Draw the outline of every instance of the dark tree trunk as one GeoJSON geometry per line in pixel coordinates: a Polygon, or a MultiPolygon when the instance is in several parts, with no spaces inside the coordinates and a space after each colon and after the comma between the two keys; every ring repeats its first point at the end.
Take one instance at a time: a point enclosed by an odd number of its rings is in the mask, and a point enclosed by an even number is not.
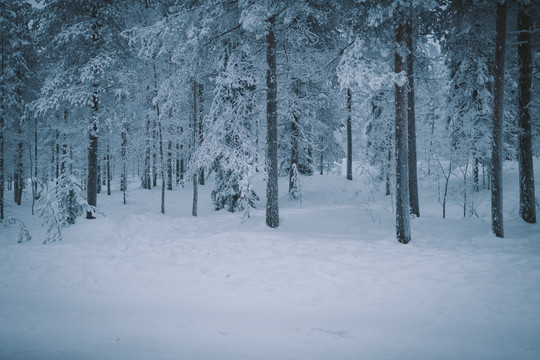
{"type": "Polygon", "coordinates": [[[266,37],[267,45],[267,69],[266,73],[267,95],[267,148],[266,155],[267,177],[267,184],[266,193],[267,197],[266,210],[266,224],[273,229],[279,226],[278,182],[277,123],[277,75],[276,52],[276,42],[274,30],[275,16],[272,16],[269,20],[268,29],[268,33],[266,37]]]}
{"type": "Polygon", "coordinates": [[[22,129],[22,125],[19,120],[17,128],[18,141],[17,148],[16,168],[15,171],[16,186],[14,187],[15,199],[16,204],[20,206],[22,201],[22,194],[24,186],[24,180],[23,157],[23,142],[22,129]]]}
{"type": "MultiPolygon", "coordinates": [[[[203,83],[199,83],[198,86],[198,97],[199,129],[199,144],[202,144],[203,140],[204,132],[203,133],[204,128],[203,123],[204,118],[203,117],[203,111],[204,91],[204,87],[203,83]]],[[[199,184],[201,185],[205,185],[205,176],[204,167],[201,167],[199,171],[199,184]]]]}
{"type": "Polygon", "coordinates": [[[420,217],[417,172],[416,136],[415,121],[415,96],[414,73],[414,53],[412,27],[412,15],[411,13],[406,27],[407,56],[407,65],[408,91],[407,95],[408,101],[407,117],[408,125],[408,154],[409,176],[409,202],[411,214],[415,215],[416,217],[420,217]]]}
{"type": "Polygon", "coordinates": [[[97,178],[98,176],[97,183],[97,194],[100,194],[102,189],[102,178],[104,179],[104,177],[102,177],[102,166],[101,162],[98,159],[97,168],[97,178]]]}
{"type": "MultiPolygon", "coordinates": [[[[409,203],[408,156],[407,120],[406,85],[400,86],[396,83],[395,86],[395,131],[396,183],[396,230],[397,240],[401,243],[406,244],[411,240],[409,203]]],[[[402,72],[404,66],[402,57],[400,51],[406,48],[405,33],[405,25],[400,22],[396,28],[395,36],[398,48],[394,56],[395,73],[398,74],[402,72]]]]}
{"type": "MultiPolygon", "coordinates": [[[[165,215],[165,198],[166,180],[164,155],[163,142],[163,135],[159,105],[156,101],[155,107],[156,115],[156,119],[154,123],[154,131],[156,131],[156,124],[157,126],[157,135],[159,143],[160,166],[161,176],[161,213],[165,215]]],[[[155,99],[157,97],[158,81],[157,73],[155,63],[151,66],[153,67],[154,91],[153,95],[155,99]]],[[[156,162],[157,158],[154,151],[154,166],[155,170],[154,177],[154,182],[158,181],[157,180],[157,166],[156,162]]]]}
{"type": "Polygon", "coordinates": [[[127,157],[126,159],[127,151],[127,126],[128,125],[124,124],[122,130],[121,136],[122,140],[121,145],[121,151],[122,171],[120,185],[120,189],[123,194],[123,203],[125,206],[126,202],[127,180],[127,157]]]}
{"type": "Polygon", "coordinates": [[[176,185],[178,186],[180,183],[180,159],[181,155],[180,148],[180,141],[179,137],[180,135],[180,127],[177,127],[177,131],[176,148],[176,161],[175,159],[176,164],[175,168],[176,172],[176,185]]]}
{"type": "Polygon", "coordinates": [[[299,135],[298,122],[298,118],[297,114],[293,114],[293,120],[291,123],[291,156],[289,174],[289,194],[293,191],[295,185],[294,182],[295,181],[294,176],[294,172],[293,165],[295,165],[298,170],[298,162],[299,158],[298,149],[298,141],[299,135]]]}
{"type": "MultiPolygon", "coordinates": [[[[2,99],[0,99],[1,103],[0,112],[1,110],[0,117],[0,220],[4,220],[4,201],[5,175],[4,162],[5,164],[4,157],[5,159],[4,150],[4,134],[5,130],[4,125],[4,93],[4,89],[2,85],[2,99]]],[[[3,33],[2,35],[2,43],[3,41],[3,33]]],[[[3,69],[3,63],[2,66],[3,69]]]]}
{"type": "Polygon", "coordinates": [[[476,157],[474,157],[473,164],[473,177],[474,187],[474,191],[479,191],[479,159],[476,157]]]}
{"type": "Polygon", "coordinates": [[[495,53],[494,90],[493,129],[492,168],[491,167],[492,186],[491,196],[492,224],[492,230],[497,237],[504,237],[503,214],[503,184],[502,179],[503,145],[503,127],[504,105],[504,83],[506,36],[506,28],[507,6],[506,1],[503,4],[497,3],[496,34],[495,53]]]}
{"type": "MultiPolygon", "coordinates": [[[[387,196],[391,195],[391,188],[390,171],[391,167],[392,153],[391,146],[390,147],[389,145],[387,160],[388,160],[387,167],[385,173],[385,195],[387,196]]],[[[391,144],[391,142],[390,141],[390,146],[391,144]]]]}
{"type": "Polygon", "coordinates": [[[111,145],[107,144],[106,157],[106,179],[107,191],[107,195],[110,196],[111,194],[111,173],[110,154],[110,146],[111,145]]]}
{"type": "MultiPolygon", "coordinates": [[[[194,146],[192,150],[194,154],[198,145],[198,118],[199,114],[197,108],[197,90],[198,88],[196,79],[193,82],[193,138],[192,142],[194,146]]],[[[193,181],[193,197],[192,212],[192,216],[197,216],[198,204],[198,169],[194,169],[193,172],[192,183],[193,181]]]]}
{"type": "MultiPolygon", "coordinates": [[[[5,156],[4,152],[5,132],[5,118],[4,120],[5,112],[5,88],[3,76],[0,81],[0,89],[1,93],[0,104],[0,220],[4,220],[4,199],[5,177],[5,156]]],[[[0,48],[1,54],[0,73],[4,75],[5,67],[5,33],[6,32],[2,31],[0,37],[0,48]]]]}
{"type": "MultiPolygon", "coordinates": [[[[90,206],[97,206],[98,176],[98,122],[99,100],[99,83],[95,80],[92,85],[93,89],[93,92],[90,99],[92,114],[92,122],[90,126],[89,135],[88,162],[87,193],[87,201],[90,206]]],[[[94,23],[92,26],[92,39],[98,51],[100,47],[100,29],[101,25],[98,20],[99,7],[99,3],[96,3],[92,9],[92,16],[94,23]]],[[[95,219],[91,211],[87,211],[86,219],[95,219]]],[[[99,70],[95,70],[96,74],[99,70]]]]}
{"type": "Polygon", "coordinates": [[[56,130],[56,136],[55,140],[56,148],[55,169],[55,179],[58,179],[60,172],[59,173],[60,161],[60,149],[59,138],[60,134],[58,130],[56,130]]]}
{"type": "MultiPolygon", "coordinates": [[[[143,188],[146,189],[151,190],[152,185],[151,182],[151,141],[150,143],[151,135],[151,123],[150,116],[148,113],[146,116],[146,132],[145,155],[145,159],[143,181],[143,188]]],[[[149,111],[151,105],[150,99],[150,93],[149,86],[147,86],[147,107],[149,111]]]]}
{"type": "Polygon", "coordinates": [[[520,197],[520,215],[527,223],[536,223],[535,193],[532,146],[531,117],[529,106],[531,101],[532,61],[531,32],[533,28],[531,17],[529,13],[531,10],[530,5],[524,5],[520,1],[518,13],[518,51],[520,72],[519,81],[519,125],[520,129],[519,136],[519,175],[520,197]]]}
{"type": "Polygon", "coordinates": [[[351,90],[349,87],[347,90],[347,179],[352,181],[352,95],[351,90]]]}
{"type": "MultiPolygon", "coordinates": [[[[89,138],[90,142],[88,150],[87,196],[88,204],[92,206],[97,206],[98,171],[98,135],[97,118],[95,118],[89,133],[89,138]]],[[[97,113],[99,101],[95,92],[93,98],[93,110],[97,113]]],[[[93,219],[94,217],[91,212],[87,212],[87,219],[93,219]]]]}
{"type": "Polygon", "coordinates": [[[154,119],[152,123],[152,144],[152,151],[153,149],[152,156],[152,185],[153,187],[157,187],[157,179],[158,175],[157,162],[157,146],[158,140],[157,123],[157,119],[154,118],[154,119]]]}
{"type": "Polygon", "coordinates": [[[38,123],[37,116],[34,116],[34,182],[33,180],[34,199],[34,201],[37,195],[38,185],[37,181],[38,177],[38,123]]]}
{"type": "Polygon", "coordinates": [[[167,164],[167,190],[173,190],[173,161],[172,156],[173,158],[172,145],[172,140],[168,140],[167,164]]]}

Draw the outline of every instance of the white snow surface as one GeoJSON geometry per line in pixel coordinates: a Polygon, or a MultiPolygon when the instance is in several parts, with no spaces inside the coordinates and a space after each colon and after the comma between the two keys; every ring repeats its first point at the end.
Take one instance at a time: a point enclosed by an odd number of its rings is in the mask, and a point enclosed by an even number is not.
{"type": "Polygon", "coordinates": [[[34,240],[18,244],[15,228],[0,227],[0,359],[204,359],[281,359],[540,359],[540,225],[525,224],[518,216],[517,164],[511,163],[505,167],[505,239],[498,239],[490,232],[489,191],[482,191],[477,197],[485,199],[478,208],[479,218],[460,218],[461,208],[451,203],[448,218],[442,220],[436,185],[422,179],[420,190],[421,218],[412,219],[412,242],[406,246],[396,242],[391,198],[369,186],[369,176],[359,174],[352,182],[336,176],[302,177],[303,195],[302,203],[288,199],[285,179],[280,179],[280,227],[272,230],[264,225],[264,184],[261,179],[255,186],[262,201],[246,220],[225,211],[214,212],[210,200],[211,184],[200,186],[199,218],[191,217],[191,184],[167,193],[167,215],[159,214],[160,189],[142,190],[132,181],[127,205],[123,205],[120,191],[114,190],[112,196],[99,195],[98,204],[103,214],[93,221],[82,219],[64,231],[64,241],[42,245],[44,233],[37,216],[30,216],[29,195],[22,207],[14,206],[7,192],[7,215],[16,215],[26,223],[34,240]]]}

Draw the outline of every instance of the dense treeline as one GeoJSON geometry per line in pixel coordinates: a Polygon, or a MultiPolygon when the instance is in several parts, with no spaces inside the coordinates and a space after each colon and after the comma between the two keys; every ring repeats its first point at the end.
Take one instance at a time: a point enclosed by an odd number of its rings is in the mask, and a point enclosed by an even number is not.
{"type": "Polygon", "coordinates": [[[210,177],[215,178],[212,200],[217,210],[240,211],[246,216],[259,198],[253,187],[254,175],[264,171],[266,182],[266,225],[279,227],[278,176],[288,176],[290,197],[300,198],[299,175],[334,172],[346,157],[346,178],[352,181],[355,166],[370,171],[374,182],[385,184],[386,194],[395,196],[397,240],[403,243],[411,241],[410,216],[420,216],[418,178],[431,178],[439,184],[443,218],[449,194],[460,199],[464,216],[476,215],[475,191],[488,188],[492,191],[492,223],[494,233],[503,238],[502,165],[505,159],[520,160],[520,216],[529,223],[537,222],[532,158],[540,152],[538,106],[539,36],[533,20],[540,15],[534,1],[444,0],[327,1],[323,0],[198,1],[158,0],[45,0],[32,4],[24,0],[0,0],[0,97],[0,220],[5,217],[6,190],[13,192],[15,204],[21,205],[23,191],[30,193],[49,228],[49,240],[61,238],[61,227],[74,223],[81,216],[95,218],[98,192],[111,193],[111,180],[119,180],[124,202],[129,201],[128,177],[138,176],[144,189],[161,188],[161,213],[166,211],[167,192],[190,181],[193,188],[193,216],[197,216],[198,188],[210,177]],[[460,186],[451,188],[449,179],[458,177],[460,186]]]}

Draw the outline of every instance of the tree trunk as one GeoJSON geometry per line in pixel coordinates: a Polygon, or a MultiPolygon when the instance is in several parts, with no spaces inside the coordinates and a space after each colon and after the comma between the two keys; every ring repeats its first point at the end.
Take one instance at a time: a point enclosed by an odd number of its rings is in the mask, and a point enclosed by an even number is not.
{"type": "MultiPolygon", "coordinates": [[[[5,91],[4,78],[2,75],[0,82],[1,97],[0,100],[0,220],[4,220],[4,205],[5,171],[4,167],[5,159],[4,149],[5,135],[5,117],[5,103],[4,105],[5,97],[5,91]]],[[[0,52],[1,57],[0,68],[1,74],[4,74],[5,68],[5,33],[6,32],[2,31],[0,37],[0,52]]]]}
{"type": "Polygon", "coordinates": [[[416,217],[420,217],[417,172],[416,136],[415,121],[415,96],[414,73],[414,53],[412,27],[412,14],[410,14],[406,27],[407,56],[407,65],[408,91],[407,95],[408,101],[407,117],[408,123],[408,154],[409,176],[409,202],[411,214],[415,215],[416,217]]]}
{"type": "Polygon", "coordinates": [[[56,136],[55,140],[56,148],[55,170],[55,179],[58,179],[60,172],[59,174],[60,160],[60,151],[59,138],[60,134],[58,130],[56,130],[56,136]]]}
{"type": "Polygon", "coordinates": [[[474,157],[473,162],[473,177],[474,187],[474,191],[479,191],[479,161],[478,157],[474,157]]]}
{"type": "Polygon", "coordinates": [[[274,30],[275,16],[269,18],[268,33],[266,37],[267,45],[267,69],[266,73],[267,95],[267,148],[266,155],[267,177],[267,184],[266,193],[267,197],[266,210],[266,224],[273,229],[279,226],[278,182],[277,123],[277,75],[276,52],[276,43],[274,30]]]}
{"type": "MultiPolygon", "coordinates": [[[[95,112],[92,126],[89,135],[90,144],[88,150],[87,196],[88,204],[91,206],[97,206],[98,171],[98,139],[97,114],[99,101],[97,95],[97,91],[92,95],[93,109],[95,112]]],[[[87,212],[87,219],[91,219],[95,218],[91,212],[87,212]]]]}
{"type": "Polygon", "coordinates": [[[157,119],[154,118],[154,119],[152,123],[152,140],[153,138],[152,145],[152,150],[153,148],[152,157],[152,185],[153,187],[157,187],[157,178],[158,174],[157,163],[157,146],[158,140],[157,123],[157,119]]]}
{"type": "Polygon", "coordinates": [[[347,87],[347,180],[352,180],[352,96],[351,89],[347,87]]]}
{"type": "Polygon", "coordinates": [[[297,114],[293,114],[293,120],[291,123],[291,155],[289,175],[289,194],[293,191],[295,185],[294,182],[295,181],[294,176],[294,172],[293,165],[295,165],[298,170],[298,161],[299,157],[298,152],[298,139],[299,135],[298,124],[298,118],[297,114]]]}
{"type": "MultiPolygon", "coordinates": [[[[401,243],[406,244],[411,240],[409,203],[408,154],[407,121],[406,84],[399,86],[396,82],[395,87],[395,135],[396,179],[396,230],[397,240],[401,243]]],[[[402,72],[403,68],[403,58],[399,52],[406,48],[405,39],[405,26],[401,21],[396,28],[395,36],[398,48],[395,53],[394,60],[395,73],[398,74],[402,72]]]]}
{"type": "MultiPolygon", "coordinates": [[[[1,110],[0,117],[0,220],[4,220],[4,196],[5,180],[4,157],[5,159],[4,150],[4,140],[5,136],[4,134],[5,130],[4,123],[4,108],[5,110],[4,101],[4,88],[2,85],[2,99],[0,99],[1,103],[0,112],[1,110]]],[[[3,33],[2,35],[2,44],[3,42],[3,33]]],[[[3,69],[3,63],[2,66],[3,69]]]]}
{"type": "Polygon", "coordinates": [[[533,27],[531,17],[529,13],[531,10],[530,5],[526,5],[520,2],[518,12],[518,51],[520,72],[519,81],[519,125],[520,129],[519,136],[519,175],[520,197],[520,215],[527,223],[536,223],[535,193],[532,146],[531,117],[529,106],[531,102],[532,60],[531,33],[533,27]]]}
{"type": "Polygon", "coordinates": [[[173,190],[173,156],[172,147],[173,145],[171,140],[168,141],[167,163],[167,190],[173,190]]]}
{"type": "MultiPolygon", "coordinates": [[[[90,100],[92,115],[92,121],[90,125],[89,134],[88,160],[87,189],[87,201],[90,206],[97,206],[98,178],[98,160],[98,122],[99,100],[99,84],[96,77],[92,83],[93,91],[90,100]]],[[[100,29],[101,25],[98,20],[99,8],[99,2],[92,7],[92,16],[94,23],[92,26],[92,39],[97,51],[100,47],[100,29]]],[[[91,211],[87,211],[86,219],[95,219],[91,211]]],[[[100,71],[96,68],[95,75],[100,71]]]]}
{"type": "MultiPolygon", "coordinates": [[[[198,145],[198,118],[199,114],[197,108],[197,92],[198,88],[196,79],[193,82],[193,148],[192,150],[194,154],[198,145]]],[[[192,183],[193,181],[193,197],[192,212],[192,216],[197,216],[198,204],[198,169],[194,169],[193,172],[192,183]]]]}
{"type": "Polygon", "coordinates": [[[504,105],[504,81],[506,38],[506,32],[507,2],[501,3],[497,3],[496,33],[495,53],[494,90],[493,129],[492,166],[491,170],[492,184],[491,198],[492,222],[492,230],[497,237],[504,237],[503,214],[503,185],[502,172],[503,150],[503,127],[504,105]]]}
{"type": "Polygon", "coordinates": [[[20,206],[22,201],[22,194],[24,186],[24,180],[23,157],[23,142],[22,125],[19,119],[17,129],[18,140],[17,151],[16,170],[15,174],[16,178],[16,185],[14,189],[15,196],[15,200],[16,204],[20,206]]]}
{"type": "Polygon", "coordinates": [[[38,123],[37,116],[34,116],[34,182],[33,180],[34,189],[33,187],[34,193],[34,200],[37,195],[38,185],[37,181],[38,177],[38,123]]]}
{"type": "Polygon", "coordinates": [[[106,177],[107,191],[107,195],[110,196],[111,194],[111,174],[110,155],[110,146],[108,142],[107,146],[106,155],[106,177]]]}
{"type": "Polygon", "coordinates": [[[97,167],[97,194],[100,194],[102,189],[102,178],[105,178],[103,177],[102,176],[102,166],[101,161],[98,160],[97,167]]]}
{"type": "MultiPolygon", "coordinates": [[[[204,84],[199,82],[198,87],[198,102],[199,124],[199,144],[202,144],[203,140],[204,132],[203,133],[204,128],[203,123],[204,118],[203,117],[203,112],[204,90],[204,84]]],[[[199,168],[199,184],[201,185],[205,185],[205,176],[204,167],[199,168]]]]}
{"type": "Polygon", "coordinates": [[[176,158],[175,160],[176,164],[175,168],[176,172],[176,185],[178,186],[180,183],[180,155],[181,157],[180,148],[180,138],[179,140],[180,133],[180,127],[177,127],[176,146],[176,158]]]}
{"type": "MultiPolygon", "coordinates": [[[[146,128],[145,159],[145,164],[143,179],[143,188],[146,189],[151,190],[152,185],[151,182],[151,142],[150,144],[151,134],[150,130],[151,128],[151,123],[150,116],[148,113],[146,116],[146,128]]],[[[148,85],[147,88],[147,110],[149,111],[151,105],[150,96],[150,90],[148,85]]]]}
{"type": "Polygon", "coordinates": [[[123,195],[123,203],[125,206],[126,202],[127,179],[127,161],[126,157],[127,153],[127,128],[126,130],[127,125],[123,124],[121,136],[122,139],[121,146],[122,173],[121,176],[120,189],[123,195]]]}

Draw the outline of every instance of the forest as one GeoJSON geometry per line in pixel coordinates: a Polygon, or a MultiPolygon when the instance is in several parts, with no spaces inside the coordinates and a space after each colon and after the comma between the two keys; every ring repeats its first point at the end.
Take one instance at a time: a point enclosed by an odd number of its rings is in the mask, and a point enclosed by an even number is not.
{"type": "Polygon", "coordinates": [[[538,97],[532,91],[538,68],[538,32],[532,27],[538,8],[527,1],[493,4],[489,1],[319,1],[267,2],[161,1],[45,1],[37,7],[23,1],[2,1],[0,164],[0,218],[4,218],[5,189],[12,190],[18,206],[24,190],[30,188],[34,199],[47,201],[39,210],[52,228],[48,241],[60,236],[60,227],[72,224],[82,215],[94,219],[98,192],[111,193],[111,180],[118,178],[126,203],[129,176],[139,176],[143,188],[161,187],[161,213],[166,213],[166,192],[189,181],[193,187],[192,216],[197,216],[198,187],[210,176],[216,177],[212,198],[216,209],[248,213],[258,195],[253,191],[254,174],[264,171],[266,180],[266,225],[279,226],[278,177],[288,175],[290,196],[299,197],[297,176],[330,171],[343,157],[347,159],[346,179],[352,180],[353,156],[380,168],[378,178],[394,188],[397,240],[407,244],[411,238],[409,215],[420,216],[418,193],[418,163],[429,176],[444,177],[443,218],[450,177],[458,172],[463,182],[463,215],[475,214],[470,192],[486,187],[492,190],[492,229],[497,236],[503,237],[502,164],[505,159],[520,160],[520,215],[528,223],[536,222],[533,162],[533,147],[538,153],[539,145],[533,139],[538,131],[538,97]]]}
{"type": "MultiPolygon", "coordinates": [[[[152,359],[358,359],[358,348],[350,341],[363,332],[348,324],[346,314],[327,318],[342,325],[299,325],[299,332],[262,315],[269,297],[284,307],[271,308],[279,319],[299,303],[315,304],[335,310],[338,302],[354,313],[352,300],[382,312],[375,304],[387,296],[400,295],[411,308],[416,306],[409,286],[391,291],[395,279],[402,279],[387,257],[395,256],[424,296],[438,304],[428,319],[457,316],[457,329],[467,329],[469,316],[477,320],[486,337],[469,343],[454,333],[455,341],[466,344],[462,354],[447,342],[447,358],[496,358],[496,354],[535,359],[540,349],[518,334],[540,332],[540,234],[537,218],[540,155],[540,5],[534,0],[0,0],[0,259],[9,275],[2,282],[14,294],[0,302],[5,309],[15,309],[20,295],[35,312],[20,323],[34,327],[38,299],[52,302],[81,285],[88,292],[109,294],[96,302],[106,304],[117,284],[136,281],[126,294],[142,294],[152,290],[167,300],[181,290],[163,290],[175,281],[172,273],[183,272],[181,294],[195,290],[210,298],[224,298],[226,309],[234,308],[234,299],[269,327],[241,323],[210,336],[207,341],[220,349],[220,338],[236,336],[221,358],[203,344],[208,330],[194,318],[190,345],[152,359]],[[359,253],[377,298],[364,299],[355,290],[359,270],[348,257],[359,253]],[[440,303],[428,273],[468,287],[440,303]],[[505,348],[497,329],[482,323],[482,320],[517,329],[514,341],[505,348]],[[31,295],[37,283],[32,269],[53,276],[40,295],[31,295]],[[238,274],[254,273],[233,288],[221,284],[221,270],[227,279],[238,274]],[[502,290],[515,277],[519,278],[509,291],[527,294],[518,305],[502,290]],[[281,345],[274,348],[248,329],[256,328],[281,345]],[[330,278],[348,290],[334,291],[326,282],[330,278]],[[499,318],[501,310],[512,308],[513,320],[499,318]],[[467,317],[457,310],[472,297],[467,317]],[[317,296],[319,290],[338,295],[333,299],[317,296]],[[251,339],[255,345],[243,347],[241,339],[251,339]],[[446,257],[460,257],[461,268],[446,257]],[[283,284],[269,274],[275,272],[285,279],[283,284]],[[255,305],[241,302],[253,296],[255,305]],[[95,284],[106,281],[106,291],[95,284]],[[495,284],[485,289],[478,284],[495,284]]],[[[112,358],[112,346],[98,341],[69,343],[66,352],[34,340],[31,353],[19,352],[30,344],[16,334],[27,336],[30,331],[0,317],[0,358],[36,359],[45,354],[50,358],[112,358]],[[76,352],[96,346],[101,352],[76,352]]],[[[378,336],[367,358],[432,358],[437,353],[429,346],[421,351],[414,345],[429,342],[427,332],[412,341],[404,352],[387,350],[378,336]]],[[[149,350],[132,337],[128,346],[119,340],[130,335],[110,336],[123,346],[119,358],[134,358],[149,350]]],[[[44,331],[54,343],[77,327],[64,317],[54,331],[44,331]]],[[[212,308],[222,300],[197,305],[200,297],[189,298],[184,305],[196,308],[194,315],[212,308]]],[[[166,314],[156,316],[165,323],[160,339],[175,348],[166,314]]],[[[88,316],[99,313],[92,304],[81,310],[88,316]]],[[[126,319],[119,320],[118,334],[130,327],[126,319]]],[[[396,331],[415,321],[405,317],[396,331]]]]}

